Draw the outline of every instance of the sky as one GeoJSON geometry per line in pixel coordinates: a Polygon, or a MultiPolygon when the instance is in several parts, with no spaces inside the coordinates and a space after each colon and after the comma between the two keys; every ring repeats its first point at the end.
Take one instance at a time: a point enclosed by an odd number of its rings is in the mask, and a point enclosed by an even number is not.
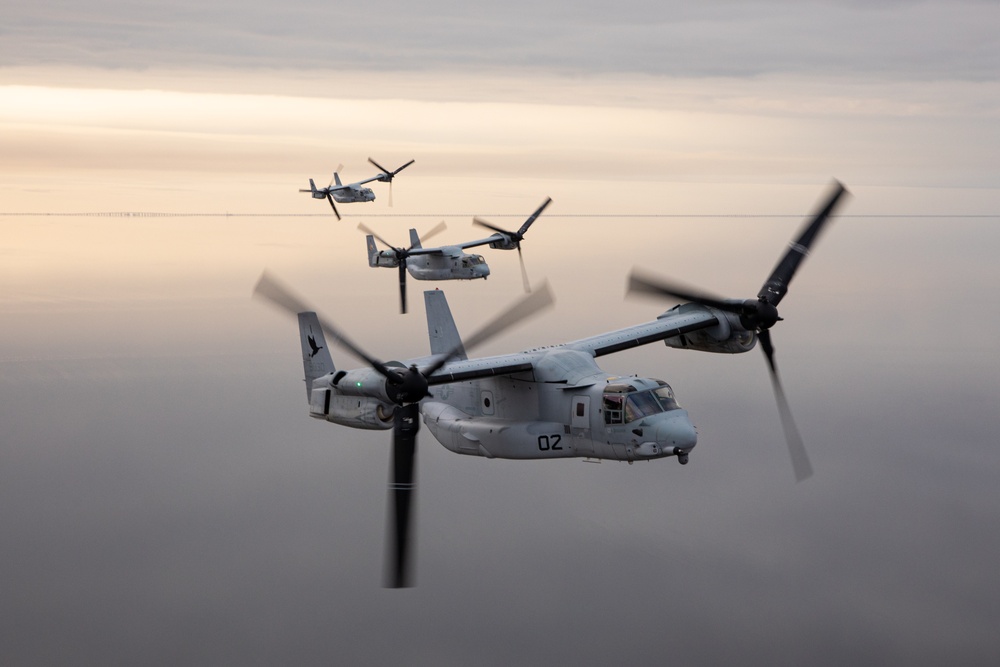
{"type": "MultiPolygon", "coordinates": [[[[41,2],[6,8],[0,41],[0,523],[5,538],[0,570],[0,660],[5,664],[306,664],[525,665],[634,663],[725,664],[985,663],[996,655],[1000,613],[997,377],[996,249],[1000,246],[1000,7],[994,2],[545,3],[317,3],[41,2]],[[295,322],[249,296],[262,269],[278,275],[379,358],[408,358],[428,351],[418,282],[410,281],[411,314],[398,315],[395,272],[368,268],[359,221],[393,241],[446,220],[441,242],[471,239],[473,215],[514,228],[549,195],[554,201],[523,242],[532,284],[549,281],[557,305],[476,351],[492,355],[565,341],[652,319],[671,304],[623,296],[628,271],[637,266],[731,297],[751,297],[834,177],[853,193],[795,278],[773,334],[784,385],[817,473],[795,484],[762,355],[705,355],[652,345],[600,359],[606,371],[668,380],[700,431],[690,464],[490,461],[454,455],[420,432],[415,589],[381,589],[389,433],[358,432],[307,418],[295,322]],[[417,160],[371,203],[341,205],[342,221],[297,189],[327,182],[339,164],[349,180],[373,174],[368,156],[389,167],[417,160]]],[[[520,294],[522,282],[514,253],[484,251],[493,271],[487,282],[443,284],[460,330],[469,333],[520,294]]]]}

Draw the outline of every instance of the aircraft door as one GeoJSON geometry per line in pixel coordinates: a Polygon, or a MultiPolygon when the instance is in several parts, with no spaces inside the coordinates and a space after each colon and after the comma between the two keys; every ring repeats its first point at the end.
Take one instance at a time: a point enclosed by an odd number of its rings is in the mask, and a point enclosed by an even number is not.
{"type": "Polygon", "coordinates": [[[574,435],[579,435],[590,428],[590,397],[585,395],[573,396],[571,407],[571,428],[574,435]]]}
{"type": "Polygon", "coordinates": [[[594,455],[594,446],[591,437],[591,397],[587,395],[575,395],[571,401],[570,428],[575,450],[580,454],[586,456],[594,455]]]}

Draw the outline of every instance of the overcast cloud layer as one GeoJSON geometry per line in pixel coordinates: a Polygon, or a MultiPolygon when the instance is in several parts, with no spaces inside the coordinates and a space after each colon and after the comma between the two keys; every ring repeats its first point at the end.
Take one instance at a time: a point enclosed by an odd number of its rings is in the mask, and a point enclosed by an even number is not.
{"type": "Polygon", "coordinates": [[[644,73],[684,77],[795,74],[927,80],[995,80],[1000,73],[1000,9],[995,2],[723,2],[703,3],[646,1],[541,3],[526,1],[475,3],[445,0],[417,3],[383,0],[358,3],[295,0],[288,2],[215,2],[143,3],[108,0],[94,3],[56,2],[16,3],[6,8],[0,35],[0,63],[7,66],[47,64],[139,69],[151,67],[205,67],[394,70],[459,70],[528,68],[576,73],[644,73]]]}

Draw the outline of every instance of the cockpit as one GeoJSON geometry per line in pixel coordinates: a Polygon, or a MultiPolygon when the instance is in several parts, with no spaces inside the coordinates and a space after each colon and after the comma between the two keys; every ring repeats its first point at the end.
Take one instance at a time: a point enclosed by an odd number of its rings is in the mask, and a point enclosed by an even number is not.
{"type": "Polygon", "coordinates": [[[462,258],[462,266],[467,267],[477,266],[485,263],[485,260],[482,255],[471,255],[462,258]]]}
{"type": "Polygon", "coordinates": [[[660,380],[650,380],[638,378],[630,378],[626,381],[612,381],[604,388],[602,404],[605,424],[625,424],[650,416],[679,408],[671,388],[667,383],[660,380]]]}

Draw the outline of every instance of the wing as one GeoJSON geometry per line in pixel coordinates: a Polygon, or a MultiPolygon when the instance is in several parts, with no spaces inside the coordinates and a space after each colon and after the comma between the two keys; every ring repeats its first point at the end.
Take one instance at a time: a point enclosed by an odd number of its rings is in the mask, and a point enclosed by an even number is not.
{"type": "Polygon", "coordinates": [[[379,180],[384,175],[382,174],[375,176],[352,183],[343,187],[348,188],[352,186],[358,186],[366,184],[375,181],[379,180]]]}
{"type": "Polygon", "coordinates": [[[436,385],[532,371],[538,355],[530,353],[517,353],[476,359],[453,361],[448,363],[428,378],[428,385],[436,385]]]}
{"type": "Polygon", "coordinates": [[[625,328],[566,343],[565,347],[587,352],[596,357],[605,355],[663,340],[672,337],[712,327],[718,324],[722,315],[706,307],[693,308],[689,307],[681,311],[670,310],[655,321],[625,328]]]}
{"type": "MultiPolygon", "coordinates": [[[[475,359],[450,361],[428,378],[429,386],[532,371],[536,362],[541,358],[545,350],[561,348],[581,351],[597,357],[663,340],[671,337],[717,326],[721,315],[708,308],[700,307],[696,309],[689,307],[682,312],[670,311],[654,321],[535,351],[475,359]]],[[[430,365],[435,357],[426,357],[406,363],[416,363],[420,366],[430,365]]]]}
{"type": "Polygon", "coordinates": [[[409,256],[428,255],[438,255],[454,257],[460,257],[466,254],[461,251],[461,245],[449,245],[445,246],[424,248],[413,248],[408,251],[409,256]]]}
{"type": "Polygon", "coordinates": [[[444,246],[429,248],[412,248],[409,252],[410,255],[415,255],[438,254],[453,256],[460,256],[465,253],[460,252],[468,248],[485,245],[502,240],[502,236],[497,234],[487,238],[444,246]]]}
{"type": "Polygon", "coordinates": [[[487,238],[455,244],[453,244],[456,248],[465,249],[485,245],[504,240],[504,237],[500,234],[494,234],[487,238]]]}
{"type": "Polygon", "coordinates": [[[449,255],[454,254],[447,252],[449,247],[433,247],[431,248],[412,248],[406,253],[410,256],[435,255],[449,255]]]}

